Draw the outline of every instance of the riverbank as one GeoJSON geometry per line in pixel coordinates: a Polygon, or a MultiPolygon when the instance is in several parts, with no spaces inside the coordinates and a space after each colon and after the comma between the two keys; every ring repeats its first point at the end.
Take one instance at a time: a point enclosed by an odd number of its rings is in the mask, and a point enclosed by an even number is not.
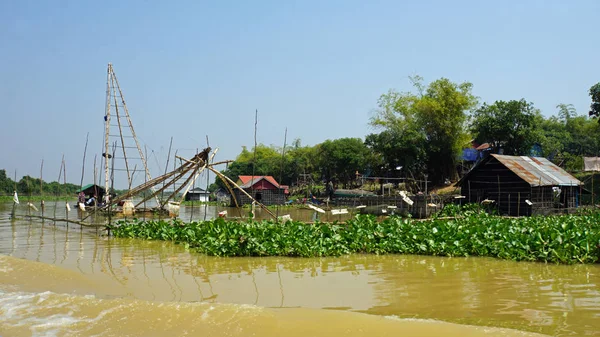
{"type": "Polygon", "coordinates": [[[487,214],[481,210],[464,211],[456,218],[436,218],[422,221],[392,217],[378,221],[375,216],[359,215],[343,223],[318,223],[259,221],[239,222],[220,219],[202,222],[185,223],[179,220],[134,221],[130,220],[120,221],[110,227],[113,236],[178,242],[203,254],[219,256],[280,256],[307,257],[338,256],[357,253],[378,254],[412,254],[442,256],[482,256],[519,261],[534,261],[566,264],[585,263],[598,263],[600,255],[600,213],[595,212],[585,215],[568,215],[540,217],[507,218],[487,214]]]}

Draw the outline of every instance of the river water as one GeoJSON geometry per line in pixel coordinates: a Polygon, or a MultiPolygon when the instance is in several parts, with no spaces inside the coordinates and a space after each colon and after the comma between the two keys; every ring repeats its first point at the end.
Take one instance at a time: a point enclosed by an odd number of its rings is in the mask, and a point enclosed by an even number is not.
{"type": "MultiPolygon", "coordinates": [[[[451,258],[389,255],[385,256],[357,255],[335,258],[222,258],[203,256],[186,250],[184,246],[167,242],[112,238],[88,228],[25,218],[10,220],[11,204],[0,204],[0,336],[365,336],[533,336],[537,334],[557,336],[600,336],[600,265],[559,266],[536,263],[520,263],[484,258],[451,258]]],[[[22,204],[17,212],[26,213],[22,204]]]]}

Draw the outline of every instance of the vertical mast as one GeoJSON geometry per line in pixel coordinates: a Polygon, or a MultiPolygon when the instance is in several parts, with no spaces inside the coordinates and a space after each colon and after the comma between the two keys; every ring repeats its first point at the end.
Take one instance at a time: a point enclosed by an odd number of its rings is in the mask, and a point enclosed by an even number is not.
{"type": "Polygon", "coordinates": [[[104,147],[103,158],[104,156],[105,183],[105,193],[110,194],[109,177],[109,159],[110,155],[109,146],[109,137],[111,117],[110,115],[111,105],[111,83],[112,65],[113,64],[109,63],[107,73],[107,87],[106,92],[105,115],[104,117],[105,121],[104,147]]]}
{"type": "MultiPolygon", "coordinates": [[[[111,182],[111,178],[114,173],[111,168],[115,166],[114,160],[124,160],[124,168],[118,167],[113,170],[126,172],[128,186],[131,187],[134,173],[130,170],[129,163],[129,159],[138,159],[142,162],[145,172],[147,180],[152,180],[147,164],[146,159],[136,136],[126,104],[124,97],[112,65],[109,62],[107,77],[106,108],[105,119],[105,130],[104,151],[103,156],[105,160],[104,166],[105,172],[105,186],[107,194],[114,187],[111,182]],[[127,149],[133,149],[137,148],[139,158],[133,158],[127,155],[127,149]],[[115,125],[111,125],[111,111],[114,107],[114,116],[117,122],[115,125]],[[112,153],[110,146],[110,140],[111,136],[115,138],[112,153]],[[114,132],[111,135],[110,126],[118,127],[118,133],[114,132]],[[127,119],[126,123],[121,121],[121,118],[127,119]],[[133,139],[134,144],[131,144],[131,139],[133,139]],[[112,163],[109,163],[109,159],[112,159],[112,163]],[[118,153],[114,153],[116,149],[118,153]]],[[[156,200],[158,204],[158,196],[156,200]]]]}
{"type": "MultiPolygon", "coordinates": [[[[146,159],[138,141],[137,137],[135,133],[133,125],[125,102],[124,97],[122,92],[118,81],[116,75],[113,75],[117,90],[121,99],[123,109],[124,109],[127,122],[136,145],[139,155],[144,167],[147,179],[150,180],[152,179],[147,164],[146,159]]],[[[158,198],[157,201],[158,204],[158,198]]]]}

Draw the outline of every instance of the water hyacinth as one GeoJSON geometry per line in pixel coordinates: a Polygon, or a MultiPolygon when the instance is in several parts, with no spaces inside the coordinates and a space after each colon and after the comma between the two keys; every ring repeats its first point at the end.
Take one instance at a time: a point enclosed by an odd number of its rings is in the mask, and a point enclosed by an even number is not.
{"type": "Polygon", "coordinates": [[[597,263],[600,256],[600,213],[593,212],[583,215],[568,215],[537,217],[509,218],[490,215],[480,210],[467,208],[451,212],[454,218],[448,219],[448,213],[442,213],[436,218],[422,221],[393,217],[378,221],[374,216],[358,215],[344,223],[320,223],[310,224],[294,221],[279,223],[272,221],[250,221],[246,222],[228,221],[221,218],[209,221],[185,223],[179,220],[121,221],[109,227],[115,237],[123,237],[171,241],[184,244],[199,253],[218,256],[295,256],[300,257],[337,256],[355,253],[390,254],[412,254],[446,256],[485,256],[518,261],[534,261],[569,264],[578,263],[597,263]]]}

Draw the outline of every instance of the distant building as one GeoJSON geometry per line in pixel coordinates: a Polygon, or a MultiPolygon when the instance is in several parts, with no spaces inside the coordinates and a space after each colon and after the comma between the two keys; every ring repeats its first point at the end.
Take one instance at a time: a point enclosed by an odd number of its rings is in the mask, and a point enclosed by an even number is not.
{"type": "MultiPolygon", "coordinates": [[[[239,176],[238,178],[237,185],[256,200],[265,205],[271,205],[284,204],[286,197],[286,189],[277,182],[272,176],[239,176]]],[[[234,189],[234,194],[231,199],[231,204],[235,206],[235,199],[239,205],[249,204],[253,201],[239,189],[234,189]]]]}
{"type": "Polygon", "coordinates": [[[221,203],[228,203],[231,201],[231,197],[230,193],[224,188],[220,187],[214,192],[214,195],[217,201],[221,203]]]}
{"type": "Polygon", "coordinates": [[[188,192],[185,196],[185,200],[188,201],[193,201],[208,202],[209,200],[209,192],[199,187],[197,187],[188,191],[188,192]]]}
{"type": "Polygon", "coordinates": [[[545,158],[491,154],[478,162],[457,184],[461,187],[461,194],[468,203],[486,203],[492,205],[502,214],[514,216],[563,212],[579,206],[582,193],[587,193],[583,188],[583,183],[545,158]]]}

